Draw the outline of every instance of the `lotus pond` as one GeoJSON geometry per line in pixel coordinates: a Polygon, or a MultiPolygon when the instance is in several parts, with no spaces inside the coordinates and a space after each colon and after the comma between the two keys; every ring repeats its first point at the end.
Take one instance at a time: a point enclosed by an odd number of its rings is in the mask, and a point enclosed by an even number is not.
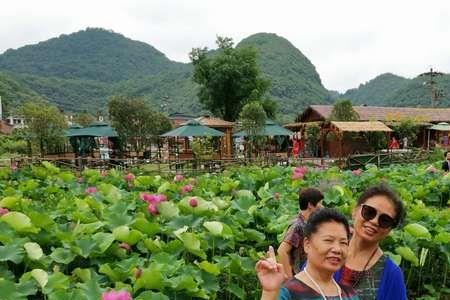
{"type": "Polygon", "coordinates": [[[362,171],[342,171],[336,168],[323,169],[311,168],[277,167],[267,168],[245,167],[228,170],[219,175],[208,174],[193,178],[178,176],[171,178],[134,173],[125,174],[114,170],[107,171],[85,170],[80,176],[44,162],[43,165],[11,170],[6,168],[0,169],[0,299],[76,299],[99,300],[103,292],[126,290],[136,299],[258,299],[260,292],[254,269],[255,262],[262,256],[269,245],[277,245],[290,221],[298,213],[297,192],[300,187],[321,187],[325,192],[326,206],[336,207],[348,216],[359,194],[370,185],[385,181],[397,191],[407,206],[407,217],[402,228],[394,231],[381,246],[403,269],[410,299],[436,299],[449,297],[450,233],[450,210],[448,204],[450,196],[450,178],[424,165],[393,166],[381,169],[371,166],[362,171]]]}

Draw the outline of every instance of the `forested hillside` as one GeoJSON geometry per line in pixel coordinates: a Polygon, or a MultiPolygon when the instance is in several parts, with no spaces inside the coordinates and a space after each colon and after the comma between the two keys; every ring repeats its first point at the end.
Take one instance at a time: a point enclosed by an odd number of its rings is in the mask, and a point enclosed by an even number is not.
{"type": "MultiPolygon", "coordinates": [[[[387,73],[379,76],[371,80],[355,89],[348,90],[341,98],[351,99],[354,104],[362,104],[376,106],[396,106],[431,107],[431,92],[429,87],[425,82],[430,79],[426,77],[417,77],[413,79],[409,79],[392,74],[387,73]]],[[[443,94],[442,99],[438,101],[437,106],[446,107],[450,106],[450,75],[445,75],[437,77],[436,81],[437,83],[436,87],[442,90],[443,94]]]]}
{"type": "Polygon", "coordinates": [[[272,81],[271,92],[271,96],[279,103],[279,107],[281,111],[287,114],[295,113],[311,104],[324,104],[332,102],[328,91],[323,86],[319,75],[314,66],[306,56],[305,56],[287,40],[275,34],[265,33],[259,33],[242,40],[236,47],[252,46],[256,48],[258,53],[258,61],[263,73],[272,81]]]}
{"type": "Polygon", "coordinates": [[[131,40],[115,32],[94,28],[88,29],[67,35],[63,35],[34,45],[25,46],[15,50],[8,50],[0,56],[0,69],[8,70],[13,72],[30,74],[48,77],[57,77],[67,79],[86,79],[107,82],[116,82],[128,79],[135,76],[156,74],[168,68],[175,67],[180,64],[171,61],[162,53],[151,46],[142,42],[131,40]]]}
{"type": "MultiPolygon", "coordinates": [[[[155,108],[169,113],[177,111],[192,114],[206,113],[197,99],[197,87],[192,81],[192,65],[171,61],[164,54],[147,44],[129,39],[120,34],[107,30],[94,28],[84,30],[13,50],[8,50],[0,56],[0,95],[9,106],[16,106],[25,100],[39,96],[69,112],[90,111],[105,111],[108,98],[113,95],[126,95],[136,97],[142,97],[150,102],[155,108]]],[[[312,62],[287,40],[275,34],[259,33],[248,37],[238,43],[237,47],[254,47],[258,53],[258,61],[263,73],[272,82],[269,97],[278,102],[278,107],[285,120],[293,117],[310,104],[324,104],[331,103],[338,98],[349,98],[356,104],[400,106],[426,106],[430,105],[428,88],[423,85],[424,78],[408,79],[388,73],[383,74],[364,84],[341,95],[337,92],[326,90],[312,62]]],[[[444,98],[440,105],[450,106],[450,77],[447,75],[437,80],[444,93],[444,98]]]]}
{"type": "Polygon", "coordinates": [[[382,106],[388,102],[399,90],[408,84],[410,80],[406,78],[402,77],[390,73],[386,73],[380,75],[373,79],[361,85],[357,88],[348,90],[342,97],[347,99],[351,99],[354,104],[361,104],[377,106],[382,106]]]}
{"type": "Polygon", "coordinates": [[[10,110],[17,106],[17,104],[25,100],[30,99],[42,99],[44,98],[27,86],[17,81],[12,77],[4,72],[0,72],[0,97],[2,98],[2,102],[4,115],[8,114],[10,110]]]}

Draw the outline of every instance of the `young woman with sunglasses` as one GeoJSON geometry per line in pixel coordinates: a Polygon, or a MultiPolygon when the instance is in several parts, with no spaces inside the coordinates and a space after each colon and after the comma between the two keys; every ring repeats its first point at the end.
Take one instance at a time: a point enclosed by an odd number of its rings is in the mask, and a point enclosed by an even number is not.
{"type": "Polygon", "coordinates": [[[333,278],[333,274],[344,264],[348,249],[348,240],[350,231],[348,222],[343,215],[332,209],[324,208],[316,211],[311,215],[304,229],[304,238],[303,243],[308,260],[304,269],[286,282],[284,281],[289,277],[285,274],[283,264],[277,263],[274,251],[271,246],[267,258],[259,261],[256,265],[257,274],[263,290],[261,300],[298,300],[302,299],[309,300],[329,299],[338,300],[355,300],[359,299],[354,290],[349,286],[339,283],[333,278]]]}
{"type": "Polygon", "coordinates": [[[405,214],[403,204],[396,194],[386,185],[378,185],[369,188],[361,195],[352,214],[352,218],[354,222],[354,228],[353,235],[349,244],[349,249],[347,259],[344,266],[339,272],[335,274],[335,279],[343,284],[351,285],[357,292],[360,299],[392,300],[390,299],[402,300],[407,299],[405,286],[402,272],[398,266],[380,249],[379,244],[401,221],[405,214]]]}

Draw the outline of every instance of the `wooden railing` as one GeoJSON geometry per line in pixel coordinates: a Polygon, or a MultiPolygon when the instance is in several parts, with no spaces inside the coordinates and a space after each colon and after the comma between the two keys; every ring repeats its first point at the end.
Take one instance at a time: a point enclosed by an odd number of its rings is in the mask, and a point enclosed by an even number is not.
{"type": "Polygon", "coordinates": [[[368,164],[373,164],[379,167],[386,166],[392,164],[414,163],[423,161],[429,159],[430,155],[432,151],[426,149],[418,148],[401,150],[391,150],[386,152],[382,152],[362,154],[352,155],[348,156],[345,162],[345,167],[351,169],[355,169],[360,168],[368,164]]]}

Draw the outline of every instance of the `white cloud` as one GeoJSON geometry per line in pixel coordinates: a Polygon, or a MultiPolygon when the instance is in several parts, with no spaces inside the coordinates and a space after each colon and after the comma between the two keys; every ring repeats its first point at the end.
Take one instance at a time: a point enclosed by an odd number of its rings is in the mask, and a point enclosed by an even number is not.
{"type": "Polygon", "coordinates": [[[412,78],[432,66],[444,72],[450,72],[450,31],[450,2],[438,0],[423,1],[355,0],[278,1],[234,0],[222,1],[188,0],[89,0],[67,1],[47,0],[35,1],[15,0],[3,5],[0,14],[0,53],[9,48],[16,48],[89,27],[100,27],[111,29],[128,37],[148,43],[164,53],[173,60],[188,62],[188,53],[194,47],[203,46],[214,47],[215,35],[231,36],[237,42],[251,34],[259,32],[272,32],[286,38],[305,54],[316,67],[326,88],[344,91],[365,82],[382,73],[389,72],[412,78]]]}

